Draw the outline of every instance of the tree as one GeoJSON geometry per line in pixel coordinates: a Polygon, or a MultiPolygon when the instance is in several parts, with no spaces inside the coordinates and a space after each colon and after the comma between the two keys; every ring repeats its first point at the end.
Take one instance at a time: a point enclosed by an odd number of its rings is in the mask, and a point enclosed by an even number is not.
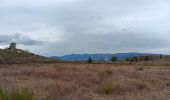
{"type": "Polygon", "coordinates": [[[150,59],[150,57],[148,56],[144,56],[144,61],[149,61],[150,59]]]}
{"type": "Polygon", "coordinates": [[[112,62],[116,62],[117,61],[117,57],[113,56],[111,59],[112,62]]]}
{"type": "Polygon", "coordinates": [[[9,48],[10,49],[14,50],[15,48],[16,50],[16,43],[12,42],[11,41],[9,48]]]}
{"type": "Polygon", "coordinates": [[[163,55],[160,55],[160,59],[164,58],[163,57],[163,55]]]}
{"type": "Polygon", "coordinates": [[[129,61],[130,61],[130,58],[129,57],[124,60],[129,61]]]}
{"type": "Polygon", "coordinates": [[[90,57],[89,56],[88,63],[92,63],[92,58],[90,57]]]}
{"type": "Polygon", "coordinates": [[[133,56],[135,57],[130,57],[126,58],[126,61],[133,62],[137,62],[138,61],[138,57],[133,56]]]}

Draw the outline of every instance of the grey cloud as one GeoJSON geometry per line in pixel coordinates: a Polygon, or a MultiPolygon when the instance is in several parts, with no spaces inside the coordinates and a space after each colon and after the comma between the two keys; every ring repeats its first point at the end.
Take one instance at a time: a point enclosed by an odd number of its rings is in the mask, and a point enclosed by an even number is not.
{"type": "MultiPolygon", "coordinates": [[[[103,34],[97,35],[99,34],[83,34],[79,35],[75,34],[68,34],[64,36],[66,38],[65,41],[61,42],[57,42],[46,45],[47,48],[49,48],[46,52],[51,51],[51,53],[57,53],[55,54],[62,55],[72,53],[107,53],[126,52],[152,52],[152,50],[157,50],[157,48],[164,48],[168,46],[169,45],[166,40],[159,39],[158,37],[154,37],[150,36],[142,35],[134,33],[130,33],[122,34],[124,33],[121,33],[117,34],[108,34],[110,35],[103,34]]],[[[49,54],[51,55],[53,54],[49,54]]]]}
{"type": "Polygon", "coordinates": [[[5,45],[10,43],[11,42],[16,42],[17,44],[26,45],[38,45],[44,43],[41,41],[34,40],[30,38],[27,36],[22,35],[18,33],[17,34],[5,35],[0,35],[0,44],[1,44],[5,45]]]}
{"type": "Polygon", "coordinates": [[[60,55],[68,53],[82,53],[86,52],[93,53],[100,52],[104,53],[111,52],[122,52],[120,51],[129,52],[133,51],[144,52],[153,51],[158,49],[162,49],[167,51],[157,51],[158,54],[159,52],[166,53],[170,53],[169,49],[167,49],[170,43],[169,39],[170,13],[169,0],[103,0],[68,0],[62,0],[62,2],[58,2],[61,0],[52,1],[54,0],[38,0],[42,2],[35,2],[35,0],[29,0],[29,3],[22,0],[14,0],[10,2],[12,0],[2,0],[7,3],[3,6],[0,2],[0,14],[0,36],[3,37],[0,41],[0,43],[5,43],[12,40],[25,45],[29,45],[30,49],[35,52],[43,51],[51,55],[60,55]],[[1,33],[12,33],[14,32],[18,32],[22,34],[8,35],[1,35],[1,33]],[[33,46],[33,44],[42,44],[43,45],[33,46]],[[41,41],[37,41],[39,39],[44,40],[43,44],[41,41]],[[32,40],[33,36],[36,40],[32,40]],[[25,37],[30,35],[32,37],[25,37]]]}
{"type": "MultiPolygon", "coordinates": [[[[121,48],[125,49],[134,48],[142,49],[143,48],[148,49],[161,48],[167,46],[168,46],[168,44],[166,40],[160,39],[157,37],[149,36],[141,34],[131,33],[124,33],[124,34],[117,32],[118,33],[110,34],[103,34],[97,35],[99,34],[83,34],[79,35],[73,34],[65,36],[67,38],[65,42],[66,43],[70,44],[71,45],[75,47],[73,48],[83,48],[83,49],[87,48],[89,49],[95,47],[95,49],[98,49],[101,51],[103,51],[109,49],[109,48],[114,51],[114,48],[121,48]]],[[[97,51],[99,50],[95,50],[97,51]]]]}

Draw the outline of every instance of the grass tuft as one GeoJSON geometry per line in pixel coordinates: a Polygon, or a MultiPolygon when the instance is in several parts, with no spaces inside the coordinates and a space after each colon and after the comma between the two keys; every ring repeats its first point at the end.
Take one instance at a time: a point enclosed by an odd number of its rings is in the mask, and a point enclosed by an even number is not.
{"type": "Polygon", "coordinates": [[[104,86],[102,90],[104,94],[112,94],[114,90],[113,84],[108,84],[104,86]]]}
{"type": "Polygon", "coordinates": [[[27,89],[24,89],[16,90],[11,93],[8,93],[6,92],[2,89],[0,89],[0,100],[35,100],[34,95],[35,94],[27,89]]]}
{"type": "Polygon", "coordinates": [[[101,78],[105,78],[111,75],[112,74],[112,70],[110,69],[106,69],[104,70],[100,70],[98,73],[98,74],[101,78]]]}
{"type": "Polygon", "coordinates": [[[0,88],[0,100],[9,100],[9,95],[5,92],[4,92],[2,88],[0,88]]]}
{"type": "Polygon", "coordinates": [[[144,68],[143,67],[139,67],[134,70],[140,71],[144,71],[144,68]]]}

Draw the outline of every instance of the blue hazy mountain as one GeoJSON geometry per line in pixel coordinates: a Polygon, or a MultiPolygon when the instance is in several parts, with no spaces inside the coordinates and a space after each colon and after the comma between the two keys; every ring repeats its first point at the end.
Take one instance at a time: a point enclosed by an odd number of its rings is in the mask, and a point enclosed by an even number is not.
{"type": "Polygon", "coordinates": [[[123,60],[129,57],[139,56],[152,55],[161,55],[159,54],[144,53],[118,53],[114,54],[72,54],[59,57],[57,56],[53,56],[52,58],[60,60],[69,61],[87,61],[90,56],[93,60],[100,61],[111,61],[111,58],[114,56],[118,58],[118,60],[123,60]]]}

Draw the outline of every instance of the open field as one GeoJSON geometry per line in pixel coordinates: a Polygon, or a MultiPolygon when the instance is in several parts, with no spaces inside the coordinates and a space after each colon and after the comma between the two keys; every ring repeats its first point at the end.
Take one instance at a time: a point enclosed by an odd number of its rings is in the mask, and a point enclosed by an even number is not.
{"type": "Polygon", "coordinates": [[[83,64],[75,63],[77,64],[71,63],[60,63],[44,64],[38,63],[40,64],[27,64],[5,65],[0,65],[0,85],[2,89],[9,93],[14,90],[21,89],[28,89],[34,93],[36,100],[170,100],[170,66],[153,66],[131,65],[127,66],[127,65],[103,64],[83,64]]]}

